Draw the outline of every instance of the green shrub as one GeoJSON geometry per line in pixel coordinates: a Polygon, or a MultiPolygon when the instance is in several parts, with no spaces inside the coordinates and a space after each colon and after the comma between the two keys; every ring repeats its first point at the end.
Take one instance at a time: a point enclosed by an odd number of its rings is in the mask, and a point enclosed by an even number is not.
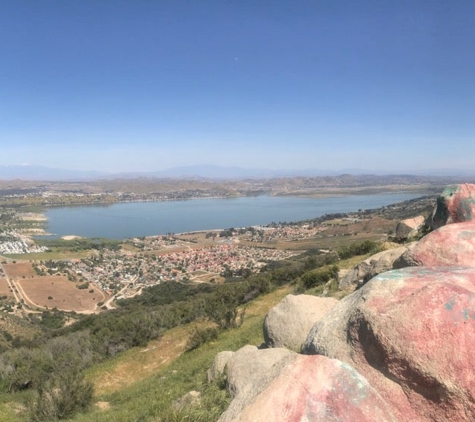
{"type": "Polygon", "coordinates": [[[93,395],[93,387],[91,383],[84,380],[82,373],[75,371],[64,371],[54,375],[41,384],[37,389],[37,392],[28,404],[31,420],[37,422],[44,422],[67,418],[76,412],[85,410],[90,405],[93,395]]]}
{"type": "Polygon", "coordinates": [[[301,277],[301,280],[305,289],[309,289],[327,283],[331,279],[335,277],[338,273],[338,267],[335,265],[329,268],[313,270],[306,273],[301,277]]]}
{"type": "Polygon", "coordinates": [[[9,350],[2,355],[0,361],[0,378],[4,388],[9,392],[19,391],[30,388],[36,388],[45,375],[51,372],[53,368],[53,363],[44,350],[38,349],[29,349],[25,347],[9,350]]]}
{"type": "Polygon", "coordinates": [[[216,328],[207,328],[203,329],[198,329],[193,332],[189,339],[187,343],[186,350],[189,351],[193,350],[206,343],[217,339],[220,330],[216,328]]]}
{"type": "Polygon", "coordinates": [[[363,255],[371,252],[375,253],[380,249],[380,245],[373,241],[367,240],[362,242],[352,243],[339,248],[338,253],[340,259],[347,259],[359,255],[363,255]]]}

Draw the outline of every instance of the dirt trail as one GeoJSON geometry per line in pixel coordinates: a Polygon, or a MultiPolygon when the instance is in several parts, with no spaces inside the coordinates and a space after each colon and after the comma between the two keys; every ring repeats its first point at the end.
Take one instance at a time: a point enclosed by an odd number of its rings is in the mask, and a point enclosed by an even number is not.
{"type": "Polygon", "coordinates": [[[113,392],[124,388],[152,374],[172,362],[182,354],[185,350],[188,339],[192,330],[189,326],[186,327],[180,327],[167,331],[160,339],[150,342],[146,347],[139,351],[137,349],[126,352],[123,356],[119,357],[116,365],[108,371],[103,373],[100,377],[93,380],[95,389],[96,395],[113,392]],[[133,359],[130,359],[130,353],[133,353],[133,359]]]}

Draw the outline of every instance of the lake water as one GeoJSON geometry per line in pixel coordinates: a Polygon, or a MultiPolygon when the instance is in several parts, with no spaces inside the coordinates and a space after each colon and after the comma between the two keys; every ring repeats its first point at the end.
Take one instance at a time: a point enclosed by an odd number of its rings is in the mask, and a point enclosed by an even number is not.
{"type": "Polygon", "coordinates": [[[50,209],[45,212],[48,219],[47,231],[57,237],[68,235],[75,235],[92,238],[96,237],[118,239],[162,234],[236,227],[246,227],[254,225],[264,225],[274,222],[285,222],[298,221],[315,218],[328,213],[349,212],[380,207],[418,197],[418,194],[399,193],[393,194],[363,195],[317,199],[309,198],[259,196],[227,199],[197,199],[182,201],[120,203],[104,206],[90,206],[66,207],[50,209]]]}

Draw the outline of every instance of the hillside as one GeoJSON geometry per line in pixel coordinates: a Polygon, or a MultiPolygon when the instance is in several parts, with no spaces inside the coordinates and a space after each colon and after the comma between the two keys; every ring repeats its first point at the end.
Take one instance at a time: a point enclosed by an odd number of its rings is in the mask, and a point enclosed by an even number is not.
{"type": "Polygon", "coordinates": [[[4,352],[0,359],[2,420],[48,420],[73,417],[77,420],[208,420],[214,420],[226,408],[229,398],[220,385],[209,386],[204,382],[206,370],[217,351],[235,350],[247,343],[259,345],[263,342],[261,330],[263,319],[268,310],[289,292],[319,294],[325,291],[338,297],[343,296],[332,279],[338,270],[351,267],[382,247],[380,241],[393,231],[398,218],[425,212],[432,201],[425,199],[378,210],[361,211],[358,218],[343,216],[327,216],[320,221],[328,225],[328,236],[305,241],[296,247],[300,253],[286,260],[270,264],[260,273],[229,279],[224,284],[164,283],[146,289],[142,294],[126,300],[118,301],[116,309],[89,316],[67,315],[55,310],[32,313],[24,321],[38,336],[25,332],[13,334],[5,328],[3,335],[5,339],[4,352]],[[191,390],[201,391],[206,411],[198,409],[177,410],[171,404],[191,390]],[[356,224],[360,234],[349,238],[346,234],[355,230],[356,224]],[[333,253],[318,251],[324,247],[333,248],[333,253]],[[337,252],[348,257],[339,261],[337,252]],[[68,319],[70,325],[63,326],[68,319]]]}

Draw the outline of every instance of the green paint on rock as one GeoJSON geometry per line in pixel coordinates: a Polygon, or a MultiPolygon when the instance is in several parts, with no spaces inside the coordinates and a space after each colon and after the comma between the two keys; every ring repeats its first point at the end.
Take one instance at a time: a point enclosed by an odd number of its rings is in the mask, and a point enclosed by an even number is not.
{"type": "Polygon", "coordinates": [[[443,191],[441,195],[443,197],[450,197],[454,195],[457,191],[459,189],[459,185],[450,185],[452,186],[447,186],[443,191]]]}
{"type": "Polygon", "coordinates": [[[458,215],[462,217],[462,221],[466,221],[474,219],[473,218],[472,211],[472,207],[469,200],[467,198],[465,201],[460,203],[458,210],[458,215]]]}
{"type": "Polygon", "coordinates": [[[455,301],[452,297],[445,305],[446,310],[452,311],[455,304],[455,301]]]}

